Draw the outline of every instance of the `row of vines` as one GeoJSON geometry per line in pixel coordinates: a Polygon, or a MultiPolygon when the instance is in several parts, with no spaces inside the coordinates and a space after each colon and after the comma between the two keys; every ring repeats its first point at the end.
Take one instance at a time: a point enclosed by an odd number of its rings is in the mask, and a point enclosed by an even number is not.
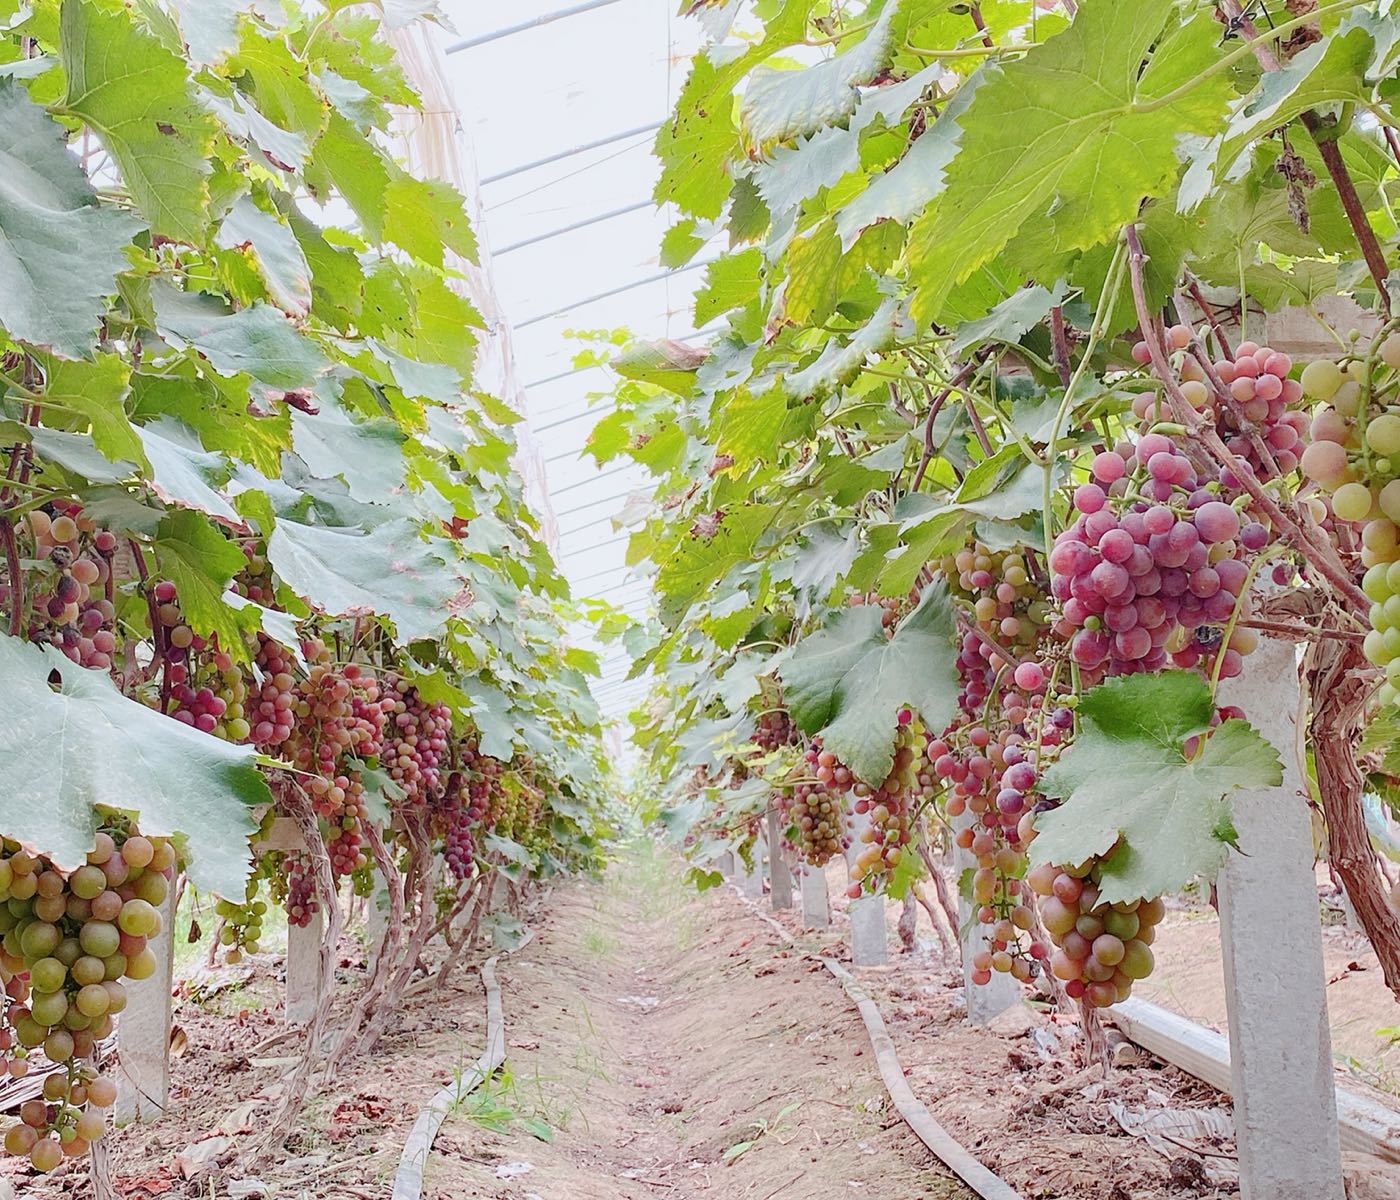
{"type": "Polygon", "coordinates": [[[301,1066],[262,1142],[273,1148],[298,1106],[383,1029],[430,936],[468,939],[479,928],[493,879],[534,879],[597,861],[607,769],[588,680],[598,665],[564,636],[574,612],[513,471],[516,412],[471,385],[480,318],[464,295],[459,268],[476,254],[462,198],[448,186],[410,176],[391,154],[390,120],[419,104],[395,59],[390,35],[433,4],[0,1],[0,682],[0,936],[0,1060],[12,1077],[45,1074],[3,1144],[44,1172],[101,1138],[118,1087],[96,1064],[133,981],[151,977],[177,889],[217,896],[216,941],[229,962],[259,949],[270,902],[283,905],[293,926],[324,920],[329,985],[346,893],[373,897],[389,917],[372,976],[347,1017],[327,1029],[328,985],[311,1023],[301,1066]],[[293,843],[270,836],[280,816],[299,832],[293,843]]]}
{"type": "Polygon", "coordinates": [[[849,893],[901,895],[954,846],[970,858],[959,883],[986,933],[967,965],[979,985],[1002,973],[1098,1009],[1124,999],[1150,971],[1164,897],[1215,875],[1232,852],[1231,792],[1278,786],[1281,756],[1249,720],[1288,699],[1240,687],[1262,638],[1296,645],[1303,689],[1309,802],[1320,811],[1330,863],[1400,996],[1400,921],[1367,834],[1367,804],[1395,804],[1400,673],[1400,318],[1393,317],[1400,135],[1394,104],[1400,18],[1388,2],[875,0],[863,5],[775,0],[754,7],[695,5],[709,37],[655,146],[662,170],[655,197],[680,211],[661,248],[669,267],[708,257],[694,320],[722,328],[707,347],[635,342],[617,358],[613,405],[588,442],[599,463],[630,457],[654,475],[654,497],[631,535],[629,561],[652,574],[661,620],[634,667],[659,681],[633,722],[664,800],[659,812],[707,886],[727,850],[749,855],[766,811],[777,808],[790,851],[813,870],[851,849],[849,893]],[[1306,355],[1268,344],[1281,328],[1306,355]]]}

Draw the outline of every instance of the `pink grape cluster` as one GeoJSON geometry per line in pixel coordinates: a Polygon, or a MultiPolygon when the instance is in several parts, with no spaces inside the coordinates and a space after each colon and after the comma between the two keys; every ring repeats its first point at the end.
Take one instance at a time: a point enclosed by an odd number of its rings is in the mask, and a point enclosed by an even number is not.
{"type": "Polygon", "coordinates": [[[454,877],[461,881],[469,878],[473,871],[475,843],[473,832],[480,824],[485,813],[484,806],[478,806],[470,776],[462,771],[450,776],[440,808],[445,860],[454,877]]]}
{"type": "Polygon", "coordinates": [[[436,794],[442,785],[440,765],[448,748],[451,729],[451,711],[443,704],[427,704],[409,680],[393,675],[386,677],[386,699],[391,706],[391,715],[383,746],[382,762],[395,782],[405,790],[407,803],[424,803],[436,794]]]}
{"type": "Polygon", "coordinates": [[[287,854],[285,862],[286,873],[285,884],[286,891],[285,906],[289,923],[301,928],[307,927],[320,908],[315,886],[314,869],[304,853],[296,852],[287,854]]]}
{"type": "MultiPolygon", "coordinates": [[[[27,631],[31,640],[49,642],[75,663],[93,669],[110,669],[116,649],[114,631],[115,609],[111,593],[112,570],[111,557],[117,549],[117,537],[108,530],[100,530],[73,504],[51,516],[41,509],[27,515],[36,559],[46,563],[52,574],[35,574],[30,602],[31,615],[27,631]]],[[[0,589],[0,603],[8,599],[9,584],[0,589]]]]}
{"type": "Polygon", "coordinates": [[[797,851],[808,866],[820,867],[842,852],[847,844],[844,823],[848,795],[854,780],[851,771],[841,764],[834,753],[822,749],[819,741],[814,741],[805,752],[790,793],[785,796],[786,815],[797,834],[797,851]]]}
{"type": "Polygon", "coordinates": [[[255,658],[255,664],[261,677],[249,717],[252,724],[251,739],[254,744],[268,750],[281,745],[291,737],[295,721],[296,687],[295,663],[290,651],[271,639],[259,635],[259,643],[255,658]]]}
{"type": "MultiPolygon", "coordinates": [[[[1266,545],[1269,532],[1256,522],[1242,524],[1238,512],[1201,486],[1192,462],[1163,435],[1149,432],[1137,441],[1100,454],[1092,461],[1092,480],[1074,491],[1075,522],[1057,537],[1049,557],[1053,595],[1063,605],[1057,632],[1070,639],[1070,653],[1091,683],[1106,674],[1158,671],[1172,662],[1181,667],[1197,666],[1220,640],[1218,627],[1230,621],[1250,574],[1245,555],[1266,545]]],[[[1240,637],[1224,650],[1220,674],[1228,678],[1240,673],[1242,652],[1251,646],[1248,631],[1238,630],[1240,637]]]]}
{"type": "Polygon", "coordinates": [[[907,708],[898,713],[899,725],[890,772],[877,789],[857,780],[852,789],[855,813],[869,816],[869,823],[858,836],[861,846],[851,867],[847,897],[857,898],[865,891],[875,891],[899,865],[913,836],[912,822],[914,790],[917,773],[916,762],[923,739],[922,730],[907,708]]]}

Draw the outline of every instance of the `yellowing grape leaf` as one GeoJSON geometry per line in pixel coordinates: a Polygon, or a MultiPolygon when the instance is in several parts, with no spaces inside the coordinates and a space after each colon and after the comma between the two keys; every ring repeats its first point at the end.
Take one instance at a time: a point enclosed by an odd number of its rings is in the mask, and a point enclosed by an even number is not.
{"type": "Polygon", "coordinates": [[[1177,891],[1196,876],[1215,877],[1235,836],[1230,817],[1229,793],[1236,789],[1277,787],[1283,779],[1277,751],[1244,721],[1228,720],[1214,730],[1193,759],[1184,758],[1184,742],[1208,728],[1214,709],[1208,685],[1194,673],[1174,671],[1156,675],[1133,675],[1110,680],[1086,693],[1078,710],[1083,725],[1074,743],[1041,779],[1041,792],[1065,802],[1036,819],[1038,835],[1029,848],[1032,862],[1074,866],[1096,856],[1103,859],[1100,896],[1104,902],[1131,901],[1177,891]]]}

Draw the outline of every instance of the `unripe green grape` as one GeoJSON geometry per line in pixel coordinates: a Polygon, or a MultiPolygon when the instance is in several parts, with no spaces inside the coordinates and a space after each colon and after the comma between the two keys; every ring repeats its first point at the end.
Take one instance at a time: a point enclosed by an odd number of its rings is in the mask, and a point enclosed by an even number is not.
{"type": "Polygon", "coordinates": [[[14,1026],[15,1035],[21,1046],[28,1048],[40,1047],[47,1036],[48,1031],[47,1027],[41,1024],[31,1016],[24,1016],[15,1021],[14,1026]]]}
{"type": "Polygon", "coordinates": [[[62,934],[56,925],[45,921],[36,921],[25,929],[20,939],[22,952],[27,962],[50,956],[62,940],[62,934]]]}
{"type": "Polygon", "coordinates": [[[1325,401],[1330,400],[1344,381],[1343,373],[1335,362],[1323,358],[1306,364],[1301,374],[1300,381],[1306,395],[1315,399],[1325,401]]]}
{"type": "Polygon", "coordinates": [[[120,941],[120,932],[116,925],[100,921],[93,921],[83,926],[78,937],[85,952],[99,958],[105,958],[117,952],[120,941]]]}
{"type": "Polygon", "coordinates": [[[1333,511],[1339,519],[1347,521],[1361,521],[1371,512],[1373,498],[1370,489],[1364,484],[1357,482],[1342,484],[1333,495],[1332,503],[1333,511]]]}
{"type": "Polygon", "coordinates": [[[1383,634],[1373,629],[1367,633],[1363,642],[1363,652],[1368,661],[1377,665],[1383,665],[1389,658],[1384,646],[1383,634]]]}
{"type": "Polygon", "coordinates": [[[70,968],[70,973],[77,984],[83,986],[101,982],[105,974],[105,968],[102,959],[91,955],[84,955],[75,961],[70,968]]]}
{"type": "Polygon", "coordinates": [[[129,978],[139,981],[149,978],[155,973],[157,964],[154,953],[147,947],[129,960],[126,973],[129,978]]]}
{"type": "Polygon", "coordinates": [[[30,968],[30,980],[34,991],[42,993],[52,993],[62,989],[67,979],[68,972],[66,966],[56,957],[46,957],[35,962],[30,968]]]}
{"type": "Polygon", "coordinates": [[[1386,517],[1393,523],[1400,524],[1400,480],[1391,480],[1382,487],[1378,499],[1379,506],[1386,517]]]}
{"type": "Polygon", "coordinates": [[[146,900],[135,898],[125,903],[117,920],[119,930],[132,936],[153,936],[159,927],[160,917],[154,907],[146,900]]]}
{"type": "Polygon", "coordinates": [[[1387,366],[1393,369],[1400,368],[1400,335],[1392,333],[1382,343],[1380,347],[1380,356],[1387,366]]]}
{"type": "Polygon", "coordinates": [[[105,980],[110,981],[118,980],[128,973],[129,961],[128,956],[118,952],[108,956],[103,960],[105,980]]]}
{"type": "Polygon", "coordinates": [[[1361,395],[1361,385],[1356,379],[1347,379],[1331,398],[1332,405],[1343,417],[1354,418],[1359,414],[1361,395]]]}
{"type": "Polygon", "coordinates": [[[31,997],[30,1008],[34,1020],[41,1025],[49,1028],[61,1024],[70,1007],[66,992],[58,991],[50,993],[34,993],[31,997]]]}
{"type": "Polygon", "coordinates": [[[45,1056],[52,1062],[58,1063],[67,1061],[73,1057],[74,1047],[73,1037],[67,1030],[59,1029],[49,1034],[43,1045],[45,1056]]]}
{"type": "Polygon", "coordinates": [[[84,987],[78,992],[75,1003],[80,1012],[92,1019],[96,1019],[108,1011],[110,1004],[110,997],[105,987],[100,983],[84,987]]]}

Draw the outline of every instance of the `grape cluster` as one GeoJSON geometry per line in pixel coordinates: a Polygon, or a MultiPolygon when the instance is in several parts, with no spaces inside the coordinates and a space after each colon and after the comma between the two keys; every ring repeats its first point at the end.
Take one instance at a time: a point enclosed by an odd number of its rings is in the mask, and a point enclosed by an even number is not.
{"type": "Polygon", "coordinates": [[[795,729],[786,711],[782,709],[773,709],[760,714],[756,721],[756,728],[752,738],[753,743],[762,751],[769,753],[791,744],[795,736],[795,729]]]}
{"type": "MultiPolygon", "coordinates": [[[[1308,417],[1298,407],[1305,391],[1301,382],[1288,378],[1293,365],[1289,355],[1251,341],[1241,341],[1233,358],[1211,362],[1209,371],[1189,353],[1180,360],[1181,392],[1196,410],[1211,410],[1215,424],[1229,451],[1249,465],[1257,477],[1267,479],[1290,473],[1297,467],[1308,430],[1308,417]],[[1228,394],[1228,400],[1215,393],[1212,374],[1228,394]]],[[[1134,414],[1148,422],[1163,415],[1155,394],[1145,393],[1134,403],[1134,414]]],[[[1189,326],[1177,325],[1167,331],[1168,349],[1183,352],[1193,336],[1189,326]]],[[[1222,467],[1217,478],[1228,492],[1239,492],[1241,483],[1230,467],[1222,467]]],[[[1146,342],[1138,342],[1132,350],[1135,361],[1144,365],[1151,360],[1146,342]]]]}
{"type": "Polygon", "coordinates": [[[272,751],[291,737],[295,720],[296,688],[295,662],[290,651],[273,640],[260,635],[254,662],[261,682],[257,686],[253,704],[247,714],[252,727],[250,736],[253,744],[264,750],[272,751]]]}
{"type": "Polygon", "coordinates": [[[390,674],[386,679],[385,697],[391,707],[381,759],[389,774],[406,793],[406,803],[423,804],[437,793],[442,785],[440,765],[448,748],[451,729],[450,710],[443,704],[428,704],[409,680],[390,674]]]}
{"type": "Polygon", "coordinates": [[[444,857],[454,878],[464,881],[473,874],[475,843],[473,834],[485,814],[485,794],[474,792],[470,775],[459,771],[450,776],[439,808],[444,857]],[[478,794],[483,803],[478,804],[478,794]]]}
{"type": "Polygon", "coordinates": [[[320,904],[316,892],[314,868],[308,856],[302,852],[291,852],[286,855],[283,865],[285,873],[279,885],[284,891],[284,905],[289,923],[300,928],[307,927],[316,913],[320,911],[320,904]]]}
{"type": "MultiPolygon", "coordinates": [[[[1094,458],[1091,480],[1074,491],[1075,522],[1057,537],[1049,557],[1052,592],[1063,608],[1056,632],[1070,639],[1070,652],[1089,685],[1108,674],[1158,671],[1171,661],[1182,668],[1199,665],[1219,643],[1220,628],[1231,621],[1250,575],[1246,555],[1269,541],[1268,530],[1256,522],[1242,522],[1238,512],[1202,486],[1192,463],[1165,435],[1149,433],[1094,458]]],[[[1249,631],[1240,629],[1223,652],[1220,673],[1225,678],[1240,674],[1242,654],[1253,646],[1249,631]]]]}
{"type": "Polygon", "coordinates": [[[798,777],[785,797],[786,816],[797,835],[796,849],[804,863],[819,868],[844,850],[843,819],[852,778],[850,771],[839,763],[833,753],[821,749],[818,742],[808,747],[798,768],[798,777]]]}
{"type": "MultiPolygon", "coordinates": [[[[28,513],[28,526],[33,539],[35,559],[44,564],[45,571],[34,573],[30,596],[31,614],[27,629],[30,640],[50,642],[76,664],[93,669],[110,669],[116,649],[111,557],[117,548],[117,538],[108,530],[98,530],[76,505],[56,506],[54,516],[39,508],[28,513]]],[[[0,600],[8,599],[8,584],[0,594],[0,600]]]]}
{"type": "Polygon", "coordinates": [[[219,935],[219,942],[225,949],[225,961],[231,965],[239,963],[244,952],[255,953],[259,952],[264,920],[269,906],[257,896],[257,880],[255,875],[248,880],[244,901],[239,903],[226,899],[218,899],[214,910],[224,923],[219,935]]]}
{"type": "Polygon", "coordinates": [[[197,657],[171,667],[171,699],[174,707],[171,714],[174,718],[227,741],[243,742],[250,736],[251,728],[246,718],[247,680],[228,654],[196,638],[191,650],[197,657]]]}
{"type": "Polygon", "coordinates": [[[21,1108],[21,1122],[6,1133],[5,1146],[11,1154],[27,1156],[35,1170],[50,1171],[65,1158],[81,1154],[104,1131],[103,1109],[115,1101],[116,1085],[84,1063],[100,1040],[111,1034],[114,1016],[126,1008],[127,998],[121,979],[147,979],[156,971],[156,959],[147,942],[163,931],[158,906],[165,901],[177,864],[175,849],[164,839],[143,837],[129,826],[115,824],[98,834],[86,864],[65,875],[44,858],[31,856],[9,841],[0,860],[0,932],[4,932],[0,966],[9,999],[5,1017],[11,1074],[29,1051],[41,1048],[46,1058],[62,1069],[46,1079],[42,1096],[21,1108]]]}
{"type": "Polygon", "coordinates": [[[1160,898],[1107,905],[1098,901],[1097,863],[1070,870],[1046,864],[1035,868],[1027,875],[1026,884],[1041,898],[1040,918],[1056,949],[1049,959],[1050,969],[1072,999],[1082,997],[1095,1007],[1105,1007],[1128,998],[1134,982],[1147,977],[1155,966],[1150,946],[1166,910],[1160,898]]]}
{"type": "Polygon", "coordinates": [[[876,890],[897,867],[911,841],[918,753],[923,743],[923,731],[908,709],[900,711],[893,761],[889,774],[877,789],[856,780],[852,790],[855,813],[869,816],[870,820],[858,837],[862,845],[850,867],[850,883],[847,890],[848,898],[858,898],[863,892],[876,890]]]}
{"type": "Polygon", "coordinates": [[[1330,496],[1331,510],[1340,521],[1360,523],[1360,559],[1365,571],[1361,587],[1371,601],[1370,630],[1363,645],[1367,659],[1386,673],[1378,698],[1390,705],[1400,700],[1400,553],[1400,407],[1393,389],[1400,367],[1400,335],[1390,335],[1379,346],[1379,362],[1369,371],[1369,358],[1354,358],[1342,363],[1322,359],[1308,364],[1301,378],[1307,396],[1325,402],[1312,419],[1312,441],[1302,455],[1302,472],[1330,496]],[[1382,379],[1381,364],[1392,373],[1382,379]]]}
{"type": "Polygon", "coordinates": [[[940,562],[940,568],[954,595],[970,603],[974,620],[981,629],[1012,645],[1032,645],[1049,618],[1050,608],[1031,576],[1026,555],[1020,550],[994,551],[981,542],[975,543],[940,562]]]}

